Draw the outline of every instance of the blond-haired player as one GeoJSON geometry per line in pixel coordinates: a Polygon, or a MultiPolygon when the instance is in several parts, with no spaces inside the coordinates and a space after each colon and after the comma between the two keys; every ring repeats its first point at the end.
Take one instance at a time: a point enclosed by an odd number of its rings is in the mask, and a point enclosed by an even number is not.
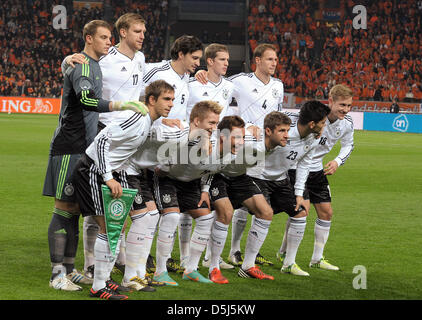
{"type": "MultiPolygon", "coordinates": [[[[346,114],[351,110],[353,93],[351,89],[345,85],[339,84],[331,88],[329,95],[328,104],[331,110],[327,117],[325,129],[322,134],[315,152],[306,185],[305,200],[307,197],[307,206],[309,211],[310,202],[313,204],[317,213],[317,218],[315,222],[314,233],[315,238],[313,254],[310,263],[310,268],[319,268],[327,270],[339,270],[339,268],[331,264],[323,257],[323,253],[329,234],[333,212],[331,204],[331,193],[327,175],[331,175],[335,173],[339,166],[343,165],[350,155],[354,148],[353,137],[354,130],[352,118],[346,114]],[[337,156],[331,160],[324,166],[323,161],[324,156],[328,153],[339,140],[341,144],[341,148],[337,156]]],[[[287,244],[286,235],[290,224],[288,219],[286,226],[286,230],[282,245],[276,255],[280,261],[284,261],[287,244]]],[[[295,170],[290,170],[288,174],[294,184],[295,170]]]]}

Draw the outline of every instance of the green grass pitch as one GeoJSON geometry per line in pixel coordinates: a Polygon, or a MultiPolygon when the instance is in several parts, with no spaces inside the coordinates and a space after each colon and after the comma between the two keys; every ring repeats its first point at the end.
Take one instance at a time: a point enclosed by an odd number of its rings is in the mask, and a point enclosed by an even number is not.
{"type": "MultiPolygon", "coordinates": [[[[331,232],[325,251],[326,258],[342,269],[338,272],[309,269],[308,265],[313,249],[313,230],[316,212],[312,209],[308,218],[306,233],[298,252],[296,262],[312,276],[304,278],[279,273],[281,264],[276,262],[275,253],[280,245],[287,215],[279,214],[274,217],[267,239],[260,252],[275,263],[273,267],[263,267],[264,271],[275,276],[275,281],[262,281],[238,278],[236,270],[223,271],[230,281],[228,285],[207,285],[183,281],[180,275],[173,276],[180,283],[178,288],[159,288],[153,293],[131,293],[128,298],[147,300],[161,299],[192,300],[224,299],[277,300],[344,300],[392,299],[405,300],[421,298],[422,269],[420,233],[422,222],[422,135],[415,134],[357,131],[355,135],[355,149],[347,163],[333,176],[329,177],[333,199],[334,214],[331,232]],[[361,267],[366,269],[366,289],[355,288],[353,283],[363,285],[360,277],[364,276],[361,267]]],[[[47,232],[53,206],[53,199],[41,196],[51,137],[57,124],[57,116],[0,114],[0,205],[1,223],[0,246],[0,300],[88,300],[89,287],[85,286],[83,291],[74,293],[56,291],[48,287],[50,272],[47,232]]],[[[75,266],[80,269],[83,265],[82,232],[75,266]]],[[[230,240],[230,232],[223,257],[227,257],[230,240]]],[[[205,275],[208,269],[201,267],[200,271],[205,275]]],[[[174,255],[178,256],[177,240],[174,255]]],[[[245,235],[242,240],[243,248],[246,239],[245,235]]],[[[151,251],[155,257],[155,245],[151,251]]],[[[338,151],[338,144],[332,154],[338,151]]]]}

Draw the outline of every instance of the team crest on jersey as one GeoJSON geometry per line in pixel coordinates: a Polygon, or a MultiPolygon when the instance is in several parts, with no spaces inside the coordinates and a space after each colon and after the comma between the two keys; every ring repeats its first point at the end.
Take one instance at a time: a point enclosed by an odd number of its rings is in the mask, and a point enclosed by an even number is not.
{"type": "Polygon", "coordinates": [[[138,68],[141,73],[142,71],[142,64],[140,63],[138,63],[138,68]]]}
{"type": "Polygon", "coordinates": [[[87,79],[83,79],[80,83],[80,87],[83,91],[88,90],[92,88],[91,84],[87,79]]]}
{"type": "Polygon", "coordinates": [[[336,128],[336,132],[335,133],[336,137],[339,137],[341,133],[340,128],[336,128]]]}
{"type": "Polygon", "coordinates": [[[163,198],[163,202],[167,204],[171,202],[171,196],[168,194],[164,194],[162,200],[163,198]]]}
{"type": "Polygon", "coordinates": [[[139,194],[137,194],[134,200],[136,204],[141,204],[143,200],[142,196],[139,194]]]}
{"type": "Polygon", "coordinates": [[[214,197],[218,196],[219,192],[218,187],[217,189],[216,187],[212,189],[211,192],[212,196],[214,197]]]}
{"type": "Polygon", "coordinates": [[[72,184],[73,183],[69,183],[65,185],[64,191],[65,195],[70,196],[72,196],[74,193],[74,188],[72,184]]]}
{"type": "Polygon", "coordinates": [[[228,90],[227,89],[223,89],[222,95],[225,100],[227,100],[228,96],[228,90]]]}
{"type": "Polygon", "coordinates": [[[305,153],[306,152],[310,149],[310,145],[305,145],[304,148],[305,153]]]}
{"type": "Polygon", "coordinates": [[[278,90],[275,88],[272,89],[272,94],[273,98],[277,98],[278,94],[278,90]]]}

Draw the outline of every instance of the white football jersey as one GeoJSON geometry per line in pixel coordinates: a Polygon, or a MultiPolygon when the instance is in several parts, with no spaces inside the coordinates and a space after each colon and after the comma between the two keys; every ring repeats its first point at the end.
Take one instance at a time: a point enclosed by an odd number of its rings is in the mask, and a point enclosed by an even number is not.
{"type": "Polygon", "coordinates": [[[229,106],[232,100],[234,87],[233,83],[224,77],[220,77],[220,81],[218,83],[214,83],[210,81],[207,82],[207,84],[202,84],[194,78],[191,78],[189,82],[189,98],[187,106],[187,119],[189,119],[191,111],[195,104],[201,101],[208,100],[214,101],[219,103],[223,108],[222,112],[220,114],[220,119],[227,115],[232,115],[232,113],[229,106]]]}
{"type": "Polygon", "coordinates": [[[319,143],[316,149],[312,164],[310,170],[311,172],[323,170],[323,159],[326,154],[330,152],[334,145],[340,140],[341,144],[341,148],[335,160],[339,166],[343,165],[350,155],[354,148],[354,142],[353,137],[354,133],[353,124],[353,119],[349,116],[347,114],[343,120],[338,119],[332,123],[327,119],[325,128],[319,140],[319,143]]]}
{"type": "Polygon", "coordinates": [[[189,78],[189,74],[180,75],[172,68],[171,63],[171,59],[167,61],[163,61],[159,63],[150,64],[152,65],[147,64],[147,69],[143,79],[145,86],[157,80],[164,80],[168,83],[174,88],[175,92],[175,98],[173,102],[173,106],[167,118],[170,119],[177,119],[188,122],[188,120],[186,117],[187,103],[189,98],[189,90],[188,86],[189,78]]]}
{"type": "Polygon", "coordinates": [[[248,123],[245,127],[245,136],[244,140],[245,142],[242,148],[239,149],[237,153],[233,158],[231,162],[224,166],[220,172],[224,176],[230,178],[236,177],[247,173],[248,168],[256,166],[257,164],[265,159],[266,150],[265,145],[265,141],[263,138],[263,133],[261,133],[261,138],[259,141],[249,132],[248,128],[254,124],[248,123]]]}
{"type": "Polygon", "coordinates": [[[310,134],[304,138],[301,138],[297,127],[297,115],[288,114],[292,121],[288,141],[286,147],[276,147],[268,154],[266,154],[265,161],[261,162],[256,166],[248,169],[247,174],[251,176],[259,179],[275,181],[286,179],[288,170],[297,167],[296,173],[295,194],[302,196],[305,188],[305,184],[309,173],[309,169],[312,163],[312,159],[319,140],[315,138],[315,134],[310,134]]]}
{"type": "MultiPolygon", "coordinates": [[[[102,98],[111,101],[120,101],[139,100],[143,94],[144,88],[143,79],[145,68],[145,57],[143,53],[139,51],[135,53],[133,60],[118,51],[117,47],[111,46],[107,55],[103,56],[99,62],[103,77],[103,83],[102,98]]],[[[104,113],[100,113],[99,117],[99,121],[106,125],[114,121],[120,122],[125,120],[132,116],[135,112],[128,110],[124,111],[116,111],[104,113]]]]}
{"type": "Polygon", "coordinates": [[[185,158],[183,162],[179,158],[177,163],[173,163],[168,165],[165,171],[167,171],[170,178],[181,181],[187,182],[192,181],[197,179],[201,179],[201,191],[208,192],[213,179],[213,175],[218,172],[219,172],[229,164],[237,157],[229,152],[221,157],[220,152],[220,148],[217,137],[213,135],[210,140],[212,147],[211,153],[208,155],[202,155],[198,153],[199,148],[198,145],[200,141],[199,139],[189,142],[189,146],[185,147],[183,153],[190,156],[185,158]]]}
{"type": "Polygon", "coordinates": [[[182,145],[188,144],[189,127],[187,123],[181,123],[185,129],[181,130],[177,127],[173,127],[167,126],[154,122],[147,139],[128,160],[127,166],[125,169],[129,175],[136,175],[146,168],[152,170],[164,161],[167,163],[168,152],[182,145]]]}
{"type": "Polygon", "coordinates": [[[256,77],[255,73],[241,73],[228,78],[234,83],[234,89],[233,93],[238,105],[238,114],[245,122],[252,123],[262,128],[265,116],[272,111],[281,111],[284,94],[284,87],[281,80],[271,77],[269,83],[265,84],[256,77]]]}
{"type": "Polygon", "coordinates": [[[220,172],[225,166],[233,161],[236,156],[230,153],[223,156],[220,155],[220,146],[214,134],[210,141],[212,148],[210,155],[200,155],[198,146],[200,141],[199,139],[192,141],[190,141],[188,146],[184,152],[190,156],[185,158],[186,161],[178,161],[178,163],[170,164],[168,169],[169,177],[182,181],[191,181],[213,173],[220,172]]]}
{"type": "Polygon", "coordinates": [[[113,122],[98,133],[91,145],[87,148],[86,153],[94,162],[98,170],[98,173],[102,175],[105,181],[112,179],[112,172],[124,169],[127,161],[137,150],[139,146],[143,144],[147,138],[152,124],[152,121],[149,115],[143,116],[140,114],[136,114],[121,123],[113,122]]]}

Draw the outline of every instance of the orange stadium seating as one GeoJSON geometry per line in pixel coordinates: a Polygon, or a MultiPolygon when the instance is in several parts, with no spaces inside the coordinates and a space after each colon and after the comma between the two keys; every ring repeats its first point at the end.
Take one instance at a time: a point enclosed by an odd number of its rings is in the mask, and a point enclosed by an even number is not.
{"type": "MultiPolygon", "coordinates": [[[[13,0],[2,0],[0,6],[0,96],[56,97],[60,97],[63,79],[60,67],[62,59],[69,54],[83,50],[82,29],[85,23],[93,19],[105,19],[103,10],[98,8],[74,8],[72,0],[53,1],[27,0],[23,1],[13,0]],[[53,7],[60,4],[66,6],[67,16],[67,29],[54,29],[52,25],[53,17],[53,7]]],[[[113,24],[121,14],[131,11],[139,13],[147,20],[147,31],[145,45],[143,49],[147,62],[154,62],[163,60],[167,17],[167,1],[146,0],[136,1],[122,1],[113,0],[108,1],[112,7],[112,18],[109,22],[113,24]]]]}
{"type": "Polygon", "coordinates": [[[337,83],[344,83],[355,89],[355,99],[365,100],[392,101],[395,97],[399,101],[422,102],[422,38],[421,31],[422,1],[411,0],[407,1],[392,1],[388,0],[376,1],[361,1],[345,0],[337,1],[341,17],[338,22],[330,24],[323,20],[322,12],[324,3],[329,1],[295,0],[250,0],[248,20],[248,39],[251,53],[258,43],[267,42],[275,44],[279,50],[279,63],[276,76],[283,81],[287,92],[292,92],[301,97],[314,97],[327,98],[328,88],[337,83]],[[353,7],[358,4],[364,5],[367,10],[367,29],[353,29],[353,22],[353,7]]]}

